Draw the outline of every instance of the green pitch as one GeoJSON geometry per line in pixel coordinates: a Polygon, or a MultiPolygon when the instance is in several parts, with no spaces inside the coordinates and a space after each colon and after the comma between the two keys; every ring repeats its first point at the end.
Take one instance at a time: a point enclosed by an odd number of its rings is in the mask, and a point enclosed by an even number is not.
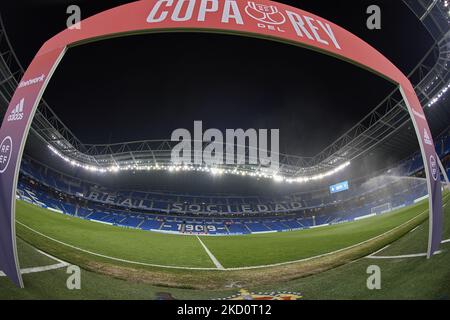
{"type": "Polygon", "coordinates": [[[418,223],[425,215],[428,204],[424,203],[413,207],[374,217],[354,222],[293,232],[277,233],[230,237],[207,237],[201,238],[219,261],[223,262],[225,267],[237,267],[267,265],[308,258],[343,249],[368,240],[378,236],[413,219],[418,223]]]}
{"type": "MultiPolygon", "coordinates": [[[[41,234],[61,242],[54,244],[67,245],[68,249],[79,249],[80,253],[87,254],[85,251],[105,256],[142,264],[172,267],[201,268],[215,268],[214,264],[201,244],[197,237],[163,234],[106,225],[52,212],[24,202],[18,201],[17,208],[18,234],[26,239],[31,234],[35,238],[41,234]]],[[[427,202],[416,206],[391,213],[350,223],[299,231],[253,235],[213,237],[204,236],[200,238],[210,251],[225,268],[240,268],[289,262],[320,255],[352,246],[380,235],[415,218],[419,221],[420,217],[424,218],[427,207],[427,202]]],[[[46,240],[50,239],[40,236],[46,240]]]]}
{"type": "MultiPolygon", "coordinates": [[[[450,271],[447,266],[450,262],[449,241],[443,244],[442,253],[427,261],[424,257],[405,258],[401,256],[426,252],[428,223],[425,203],[384,215],[352,223],[295,232],[231,237],[201,237],[202,241],[224,268],[247,267],[287,262],[313,257],[338,250],[330,255],[285,265],[238,271],[218,270],[196,237],[167,235],[108,226],[55,213],[18,201],[17,212],[17,224],[19,255],[22,268],[45,266],[56,262],[38,252],[36,247],[54,256],[82,267],[83,288],[79,291],[68,291],[65,285],[67,275],[64,269],[60,269],[24,275],[26,290],[18,290],[5,278],[0,278],[0,298],[66,298],[71,299],[114,298],[155,299],[159,292],[168,293],[177,299],[202,298],[218,298],[236,294],[241,287],[251,291],[300,291],[306,299],[326,298],[331,299],[384,299],[407,298],[448,299],[450,294],[450,271]],[[365,285],[367,265],[378,264],[383,270],[383,291],[368,291],[365,285]],[[391,245],[377,254],[394,258],[373,260],[364,257],[387,245],[391,245]],[[196,269],[167,269],[161,266],[183,267],[196,269]]],[[[444,239],[450,238],[450,209],[446,206],[444,239]]]]}

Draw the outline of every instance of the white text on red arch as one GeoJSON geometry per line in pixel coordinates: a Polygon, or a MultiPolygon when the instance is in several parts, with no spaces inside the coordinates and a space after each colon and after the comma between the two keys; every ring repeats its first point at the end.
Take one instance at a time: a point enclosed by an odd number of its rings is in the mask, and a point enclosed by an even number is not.
{"type": "Polygon", "coordinates": [[[283,28],[287,26],[292,28],[299,37],[308,39],[327,46],[334,46],[341,51],[341,47],[330,24],[320,20],[288,10],[281,10],[275,5],[260,4],[254,1],[247,1],[245,8],[241,8],[236,0],[160,0],[156,1],[147,18],[147,23],[158,23],[166,21],[181,22],[188,22],[194,19],[198,22],[208,22],[212,15],[219,15],[221,23],[241,25],[252,22],[256,24],[259,28],[264,29],[281,32],[286,32],[283,28]]]}

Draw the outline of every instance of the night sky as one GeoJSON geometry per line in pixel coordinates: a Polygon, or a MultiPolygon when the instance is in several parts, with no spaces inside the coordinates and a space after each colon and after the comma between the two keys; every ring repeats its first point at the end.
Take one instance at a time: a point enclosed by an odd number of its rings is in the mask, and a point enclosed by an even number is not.
{"type": "MultiPolygon", "coordinates": [[[[170,139],[171,132],[179,127],[192,130],[193,120],[203,120],[204,128],[279,128],[281,135],[281,152],[305,156],[315,155],[355,124],[381,101],[394,87],[387,81],[349,64],[305,49],[263,40],[223,35],[186,33],[173,34],[144,35],[103,41],[71,49],[61,63],[48,87],[44,97],[63,122],[85,143],[107,143],[149,139],[170,139]]],[[[305,0],[301,1],[278,1],[299,7],[330,20],[356,34],[378,49],[407,74],[431,46],[431,40],[417,19],[401,1],[353,1],[305,0]],[[371,31],[366,28],[366,7],[371,4],[378,4],[382,9],[382,31],[371,31]]],[[[128,1],[47,1],[16,1],[12,4],[0,4],[1,13],[13,46],[22,64],[26,67],[43,42],[65,27],[67,4],[80,4],[83,18],[128,1]]]]}

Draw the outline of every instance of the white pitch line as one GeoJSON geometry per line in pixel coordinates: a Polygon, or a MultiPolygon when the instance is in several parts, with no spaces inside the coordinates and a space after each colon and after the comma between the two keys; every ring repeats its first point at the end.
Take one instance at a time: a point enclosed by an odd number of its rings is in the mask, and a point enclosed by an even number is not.
{"type": "MultiPolygon", "coordinates": [[[[69,266],[69,264],[64,262],[65,263],[60,263],[46,266],[38,267],[34,267],[21,269],[21,274],[28,274],[41,272],[59,269],[62,268],[69,266]]],[[[4,277],[6,276],[1,270],[0,273],[0,277],[4,277]]]]}
{"type": "Polygon", "coordinates": [[[214,256],[204,243],[203,243],[199,237],[200,236],[196,236],[198,240],[210,258],[216,267],[216,268],[221,270],[225,270],[225,269],[215,256],[214,256]]]}
{"type": "Polygon", "coordinates": [[[383,251],[392,245],[388,245],[384,247],[368,256],[369,257],[374,256],[379,253],[383,251]]]}
{"type": "Polygon", "coordinates": [[[361,242],[354,245],[330,252],[307,258],[297,260],[265,265],[221,269],[217,268],[207,268],[185,267],[159,265],[133,261],[123,259],[104,255],[83,249],[63,242],[48,236],[31,228],[17,220],[15,221],[19,224],[37,234],[43,237],[73,249],[93,255],[112,260],[133,264],[154,267],[169,269],[187,270],[210,271],[230,271],[251,270],[288,265],[297,263],[304,262],[338,253],[343,251],[348,250],[377,239],[384,236],[389,233],[400,228],[421,216],[423,214],[429,210],[426,210],[411,219],[400,225],[384,233],[367,240],[361,242]]]}
{"type": "MultiPolygon", "coordinates": [[[[365,258],[372,259],[400,259],[411,258],[422,257],[426,257],[428,256],[427,253],[422,253],[418,254],[403,255],[395,256],[369,256],[365,258]]],[[[433,255],[437,255],[442,253],[442,251],[438,251],[433,255]]]]}
{"type": "MultiPolygon", "coordinates": [[[[423,257],[427,257],[428,255],[427,253],[415,254],[406,255],[392,256],[377,256],[375,255],[387,248],[389,245],[388,246],[366,257],[366,258],[371,259],[401,259],[408,258],[423,257]]],[[[449,243],[450,239],[448,239],[443,241],[442,240],[441,244],[449,243]]],[[[420,225],[418,226],[409,232],[411,233],[415,231],[419,228],[420,228],[420,225]]],[[[441,252],[443,251],[438,251],[433,254],[435,255],[443,253],[441,252]]],[[[448,203],[447,203],[442,207],[446,207],[448,203]]]]}
{"type": "Polygon", "coordinates": [[[285,262],[267,265],[259,266],[248,267],[228,268],[224,270],[232,271],[249,270],[265,268],[270,267],[275,267],[293,264],[296,263],[310,261],[315,259],[324,257],[348,250],[359,246],[377,239],[386,235],[395,230],[400,228],[421,216],[428,211],[427,209],[413,218],[398,226],[384,233],[370,239],[361,242],[351,246],[330,252],[323,254],[315,256],[294,261],[285,262]]]}
{"type": "Polygon", "coordinates": [[[127,260],[109,256],[104,255],[87,250],[68,244],[48,236],[24,224],[17,220],[15,221],[24,227],[37,234],[52,241],[56,242],[60,244],[82,252],[84,252],[96,256],[112,260],[133,264],[153,267],[164,268],[168,269],[191,270],[200,270],[204,271],[211,270],[218,270],[215,268],[203,268],[187,267],[169,266],[153,264],[127,260]]]}
{"type": "Polygon", "coordinates": [[[43,255],[60,263],[64,263],[68,265],[70,264],[66,262],[49,254],[38,249],[35,249],[35,250],[43,255]]]}
{"type": "MultiPolygon", "coordinates": [[[[68,267],[70,264],[55,257],[40,250],[35,248],[36,251],[45,256],[49,258],[58,262],[57,264],[50,265],[39,267],[33,267],[21,269],[21,274],[26,274],[42,272],[47,271],[68,267]]],[[[1,270],[0,273],[0,277],[4,277],[6,276],[1,270]]]]}

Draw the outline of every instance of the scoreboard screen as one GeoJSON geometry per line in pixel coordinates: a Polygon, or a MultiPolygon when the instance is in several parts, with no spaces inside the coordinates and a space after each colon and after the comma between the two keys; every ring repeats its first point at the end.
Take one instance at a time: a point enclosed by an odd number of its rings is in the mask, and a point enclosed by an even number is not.
{"type": "Polygon", "coordinates": [[[335,185],[330,186],[330,193],[332,194],[337,193],[348,190],[349,188],[349,183],[348,181],[344,181],[344,182],[339,183],[335,185]]]}

